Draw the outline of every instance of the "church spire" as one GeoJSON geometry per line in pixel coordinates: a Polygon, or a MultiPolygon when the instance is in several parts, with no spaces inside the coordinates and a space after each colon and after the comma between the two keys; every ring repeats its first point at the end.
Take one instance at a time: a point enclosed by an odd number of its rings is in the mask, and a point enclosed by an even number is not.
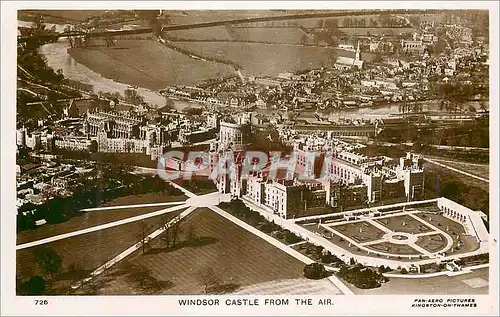
{"type": "Polygon", "coordinates": [[[355,56],[355,60],[358,61],[360,60],[360,44],[358,40],[357,45],[357,47],[355,56]]]}

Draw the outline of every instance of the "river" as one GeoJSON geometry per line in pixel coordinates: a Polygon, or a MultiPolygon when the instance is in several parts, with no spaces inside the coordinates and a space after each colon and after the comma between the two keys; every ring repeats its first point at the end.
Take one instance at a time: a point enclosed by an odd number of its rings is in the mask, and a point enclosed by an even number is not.
{"type": "MultiPolygon", "coordinates": [[[[67,51],[69,44],[65,38],[60,38],[57,42],[44,45],[39,49],[46,58],[48,66],[56,70],[61,69],[65,77],[69,79],[76,80],[93,85],[95,92],[101,91],[106,92],[118,92],[122,95],[125,90],[131,88],[126,84],[117,82],[111,79],[106,78],[90,69],[84,65],[77,62],[69,55],[67,51]]],[[[385,117],[392,114],[395,115],[399,114],[399,104],[393,104],[386,107],[378,108],[360,108],[349,110],[336,114],[343,117],[363,117],[368,118],[385,117]]],[[[146,88],[138,87],[136,91],[144,97],[147,103],[161,107],[165,104],[165,97],[155,91],[150,90],[146,88]]],[[[181,110],[190,107],[201,107],[201,105],[195,103],[173,100],[175,108],[181,110]]],[[[424,103],[424,111],[436,111],[438,107],[438,102],[432,102],[424,103]]],[[[45,24],[49,28],[55,25],[56,31],[62,32],[67,25],[56,24],[45,24]]],[[[30,27],[32,22],[18,21],[18,25],[24,27],[30,27]]]]}
{"type": "MultiPolygon", "coordinates": [[[[84,65],[77,62],[68,54],[69,43],[65,38],[61,38],[56,42],[43,45],[39,50],[46,58],[48,66],[56,70],[61,69],[66,78],[90,84],[94,87],[94,92],[102,91],[105,92],[118,92],[123,95],[124,91],[130,88],[129,85],[117,82],[111,79],[106,78],[90,69],[84,65]]],[[[165,104],[165,97],[158,93],[138,86],[137,90],[145,99],[149,104],[155,104],[161,107],[165,104]]],[[[45,23],[46,27],[50,29],[54,26],[57,32],[63,32],[66,25],[45,23]]],[[[18,27],[31,27],[33,22],[18,21],[18,27]]],[[[187,107],[181,103],[176,103],[176,107],[180,109],[187,107]]]]}

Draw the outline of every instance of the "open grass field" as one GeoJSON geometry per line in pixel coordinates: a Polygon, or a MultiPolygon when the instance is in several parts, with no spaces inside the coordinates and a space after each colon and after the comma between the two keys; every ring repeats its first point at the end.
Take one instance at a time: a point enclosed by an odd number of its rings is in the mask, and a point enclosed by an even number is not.
{"type": "MultiPolygon", "coordinates": [[[[34,230],[20,232],[17,236],[17,244],[22,244],[57,235],[71,232],[123,219],[136,216],[171,207],[174,206],[159,206],[157,207],[127,208],[126,209],[106,210],[85,212],[80,216],[74,217],[66,222],[58,224],[46,224],[34,230]]],[[[179,196],[168,196],[164,194],[147,194],[143,195],[138,195],[122,197],[109,202],[102,205],[102,207],[107,206],[111,206],[139,204],[174,201],[181,201],[186,199],[185,195],[179,196]]]]}
{"type": "Polygon", "coordinates": [[[154,90],[165,88],[166,86],[178,84],[193,85],[200,81],[212,78],[228,76],[234,73],[232,68],[224,64],[193,59],[185,55],[167,48],[159,43],[148,40],[122,40],[109,49],[98,43],[91,47],[85,48],[70,49],[69,54],[78,62],[83,64],[92,70],[99,73],[105,77],[127,84],[136,85],[154,90]]]}
{"type": "Polygon", "coordinates": [[[228,41],[234,40],[234,37],[228,32],[228,28],[224,26],[214,26],[216,27],[211,27],[192,29],[181,30],[177,30],[169,31],[165,32],[165,35],[170,38],[184,39],[193,40],[230,40],[228,41]]]}
{"type": "Polygon", "coordinates": [[[297,28],[232,28],[237,40],[244,41],[267,42],[293,44],[301,44],[302,40],[306,44],[311,44],[313,43],[312,39],[297,28]]]}
{"type": "Polygon", "coordinates": [[[176,42],[175,45],[201,56],[205,57],[216,58],[222,60],[231,61],[242,67],[242,74],[249,76],[275,76],[282,72],[289,71],[296,71],[324,67],[329,67],[333,64],[336,54],[334,49],[317,47],[304,47],[292,45],[266,44],[249,43],[203,42],[176,42]]]}
{"type": "MultiPolygon", "coordinates": [[[[136,243],[140,240],[141,225],[139,221],[102,230],[48,243],[44,245],[55,250],[62,258],[63,274],[68,268],[73,263],[81,266],[88,270],[92,270],[103,264],[136,243]]],[[[34,275],[40,274],[40,270],[34,260],[34,252],[37,247],[33,247],[16,251],[16,276],[26,279],[34,275]]],[[[152,232],[170,219],[182,211],[176,211],[174,212],[143,220],[144,224],[148,227],[147,232],[148,234],[152,232]]],[[[64,280],[59,282],[65,284],[64,280]]]]}
{"type": "Polygon", "coordinates": [[[355,35],[362,36],[360,35],[373,36],[380,36],[385,35],[394,36],[399,35],[405,33],[413,33],[418,31],[413,28],[387,28],[377,27],[375,28],[338,28],[342,33],[350,36],[355,35]]]}
{"type": "Polygon", "coordinates": [[[238,19],[271,16],[280,16],[294,14],[291,10],[219,10],[166,10],[165,12],[169,17],[171,24],[186,24],[218,21],[238,19]]]}
{"type": "Polygon", "coordinates": [[[329,227],[351,238],[360,243],[378,240],[386,233],[368,222],[363,221],[361,222],[349,223],[341,225],[333,226],[329,227]]]}
{"type": "Polygon", "coordinates": [[[312,44],[312,40],[297,28],[251,28],[239,27],[235,26],[222,26],[183,30],[171,31],[166,32],[166,35],[173,38],[191,40],[200,40],[205,41],[209,40],[220,41],[249,42],[281,43],[286,44],[300,44],[304,35],[306,44],[312,44]]]}
{"type": "Polygon", "coordinates": [[[463,171],[477,176],[485,178],[489,178],[489,164],[482,164],[463,162],[464,161],[451,160],[447,158],[431,156],[429,158],[440,163],[463,171]]]}
{"type": "Polygon", "coordinates": [[[27,13],[32,14],[36,14],[54,18],[58,18],[62,20],[77,21],[84,21],[90,17],[103,15],[105,12],[105,10],[22,10],[17,13],[21,16],[27,13]]]}
{"type": "Polygon", "coordinates": [[[104,276],[98,278],[104,281],[99,294],[121,294],[125,295],[137,293],[134,285],[127,276],[127,268],[131,265],[142,267],[150,271],[151,276],[159,281],[170,281],[173,285],[159,293],[166,294],[203,294],[203,286],[198,273],[208,268],[212,268],[220,283],[233,291],[245,286],[283,279],[301,278],[304,264],[257,237],[205,208],[197,210],[185,219],[181,227],[184,232],[181,236],[181,241],[186,241],[186,232],[190,226],[196,232],[196,236],[204,241],[203,245],[193,246],[188,246],[172,251],[165,251],[161,237],[152,245],[153,249],[148,253],[143,255],[137,254],[117,266],[116,279],[110,280],[104,276]]]}
{"type": "Polygon", "coordinates": [[[403,232],[412,234],[416,234],[428,232],[433,231],[433,230],[421,222],[412,217],[408,215],[401,215],[403,216],[398,216],[378,219],[374,220],[391,230],[395,232],[403,232]]]}
{"type": "MultiPolygon", "coordinates": [[[[485,191],[489,191],[489,183],[480,180],[445,168],[428,162],[424,162],[424,168],[428,171],[437,173],[442,181],[446,180],[448,175],[452,176],[452,177],[461,181],[470,186],[477,187],[485,191]]],[[[462,169],[453,163],[449,163],[439,162],[445,164],[458,169],[462,169]]],[[[474,174],[473,168],[468,173],[474,174]]],[[[468,167],[465,171],[469,171],[468,167]]]]}
{"type": "Polygon", "coordinates": [[[184,195],[174,196],[162,193],[150,193],[148,194],[134,195],[121,197],[105,203],[102,205],[103,207],[110,206],[128,205],[135,204],[160,203],[162,202],[181,201],[185,201],[188,197],[184,195]]]}

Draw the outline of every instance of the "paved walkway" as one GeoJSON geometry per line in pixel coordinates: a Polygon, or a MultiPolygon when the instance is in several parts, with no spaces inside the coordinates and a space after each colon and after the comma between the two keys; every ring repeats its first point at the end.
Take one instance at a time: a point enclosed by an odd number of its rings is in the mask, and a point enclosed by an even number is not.
{"type": "Polygon", "coordinates": [[[474,175],[470,173],[454,168],[447,165],[443,164],[431,159],[427,158],[424,157],[423,159],[428,162],[439,166],[456,172],[473,178],[489,183],[489,179],[488,179],[474,175]]]}
{"type": "MultiPolygon", "coordinates": [[[[209,206],[209,208],[221,216],[227,219],[246,230],[263,239],[274,246],[278,248],[282,251],[286,253],[300,261],[306,264],[310,264],[316,262],[297,251],[275,239],[266,234],[225,211],[220,208],[216,206],[209,206]]],[[[343,294],[348,295],[355,295],[343,282],[339,280],[336,276],[333,275],[328,278],[336,287],[340,289],[343,294]]]]}
{"type": "Polygon", "coordinates": [[[190,207],[186,204],[182,204],[177,206],[165,209],[160,210],[145,214],[124,219],[100,225],[80,230],[58,235],[43,239],[19,245],[16,246],[16,250],[24,249],[68,238],[92,232],[110,228],[121,225],[153,217],[183,209],[190,207]]]}
{"type": "MultiPolygon", "coordinates": [[[[89,277],[83,280],[84,283],[86,283],[105,271],[107,269],[114,265],[142,247],[141,241],[130,247],[99,267],[94,271],[93,271],[89,277]]],[[[167,226],[184,218],[194,211],[197,207],[189,207],[188,209],[182,212],[179,216],[172,219],[166,223],[167,226]]],[[[151,240],[157,237],[166,230],[164,225],[147,236],[145,239],[151,240]]],[[[79,282],[72,285],[73,290],[77,288],[82,284],[79,282]]]]}

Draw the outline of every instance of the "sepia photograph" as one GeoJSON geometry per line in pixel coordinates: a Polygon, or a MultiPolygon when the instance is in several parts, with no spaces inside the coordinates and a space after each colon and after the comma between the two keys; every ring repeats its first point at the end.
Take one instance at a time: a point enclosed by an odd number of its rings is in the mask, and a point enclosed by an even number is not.
{"type": "MultiPolygon", "coordinates": [[[[9,9],[9,35],[16,46],[4,45],[4,20],[2,24],[2,52],[9,47],[12,78],[2,74],[2,93],[7,79],[12,91],[8,104],[2,100],[2,124],[9,125],[11,139],[2,138],[2,162],[7,155],[13,160],[2,164],[2,228],[9,227],[10,236],[2,235],[2,247],[9,245],[9,271],[2,270],[2,278],[12,281],[6,290],[25,305],[55,310],[67,300],[78,305],[97,299],[102,305],[123,296],[138,304],[151,298],[174,306],[179,316],[184,306],[201,315],[228,312],[235,314],[316,314],[330,315],[361,311],[370,314],[370,304],[380,296],[394,303],[405,294],[402,314],[492,314],[497,313],[498,161],[497,117],[498,91],[490,92],[490,73],[498,80],[498,2],[462,3],[462,5],[415,3],[409,8],[393,3],[363,3],[355,8],[337,8],[330,3],[288,8],[284,3],[262,8],[257,4],[184,5],[154,2],[140,9],[123,3],[103,10],[96,2],[38,8],[36,2],[9,9]]],[[[377,304],[381,313],[394,314],[391,305],[377,304]]],[[[126,314],[133,313],[124,306],[115,308],[126,314]]],[[[157,308],[164,314],[172,314],[173,310],[157,308]]]]}

